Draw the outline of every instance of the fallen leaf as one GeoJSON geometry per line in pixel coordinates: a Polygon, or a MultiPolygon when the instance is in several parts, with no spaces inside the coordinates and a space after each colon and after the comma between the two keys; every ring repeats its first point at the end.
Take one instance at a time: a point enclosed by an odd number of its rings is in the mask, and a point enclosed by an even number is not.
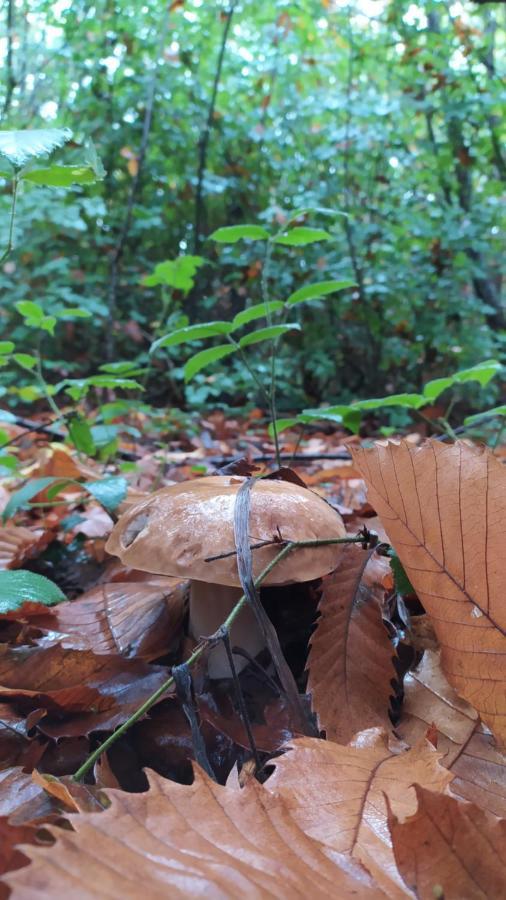
{"type": "Polygon", "coordinates": [[[450,787],[451,792],[462,798],[470,800],[495,815],[506,817],[506,756],[493,746],[492,734],[484,729],[474,708],[459,696],[447,681],[440,664],[440,653],[433,651],[426,651],[419,665],[405,676],[402,717],[395,731],[410,745],[417,743],[430,728],[435,727],[437,749],[442,752],[441,763],[455,775],[450,787]]]}
{"type": "Polygon", "coordinates": [[[47,531],[11,525],[8,525],[0,529],[0,570],[20,568],[26,560],[39,555],[51,542],[55,536],[51,531],[47,531]]]}
{"type": "Polygon", "coordinates": [[[23,849],[32,861],[31,865],[5,877],[12,890],[12,900],[21,900],[35,891],[45,896],[129,900],[145,896],[153,900],[194,896],[263,898],[267,897],[358,898],[380,898],[385,895],[372,885],[370,878],[359,866],[341,858],[304,833],[291,815],[283,799],[271,795],[253,779],[241,790],[219,786],[196,768],[193,785],[178,785],[150,772],[150,790],[139,795],[109,789],[111,806],[102,813],[81,814],[71,820],[76,832],[59,832],[55,849],[43,851],[30,846],[23,849]]]}
{"type": "Polygon", "coordinates": [[[370,729],[361,733],[347,746],[311,738],[296,739],[285,755],[276,759],[274,775],[266,782],[267,789],[279,792],[290,808],[292,816],[305,833],[338,852],[348,854],[361,863],[370,873],[379,887],[390,897],[406,897],[406,890],[396,868],[387,821],[387,799],[391,809],[401,821],[416,811],[416,798],[413,786],[415,782],[434,791],[443,792],[452,779],[452,775],[439,764],[439,755],[426,740],[416,747],[404,752],[398,746],[391,750],[381,729],[370,729]]]}
{"type": "MultiPolygon", "coordinates": [[[[30,618],[30,625],[50,630],[50,641],[61,643],[63,647],[78,650],[89,650],[98,655],[118,655],[124,658],[155,659],[168,651],[182,628],[188,583],[175,578],[151,576],[151,581],[103,584],[87,592],[77,600],[63,603],[47,614],[30,618]]],[[[49,641],[43,637],[40,644],[47,646],[49,641]]]]}
{"type": "Polygon", "coordinates": [[[383,522],[410,580],[433,623],[442,651],[442,665],[446,676],[457,692],[474,706],[502,745],[506,742],[506,606],[504,600],[504,517],[506,506],[506,470],[487,448],[479,449],[461,441],[449,446],[431,439],[416,448],[404,443],[376,444],[373,448],[354,451],[354,459],[367,482],[371,501],[383,522]]]}
{"type": "Polygon", "coordinates": [[[26,712],[43,707],[49,714],[38,723],[39,730],[51,737],[58,738],[85,735],[95,730],[113,729],[126,720],[168,677],[167,670],[162,667],[149,665],[139,660],[127,660],[117,657],[95,655],[90,651],[67,650],[57,645],[47,648],[2,649],[0,653],[0,699],[16,704],[17,709],[26,712]]]}
{"type": "MultiPolygon", "coordinates": [[[[10,824],[7,817],[0,816],[0,876],[10,871],[18,870],[24,866],[28,865],[30,861],[18,846],[20,844],[36,843],[37,829],[32,826],[26,825],[15,826],[10,824]]],[[[10,892],[8,886],[0,881],[0,900],[6,900],[10,892]]]]}
{"type": "Polygon", "coordinates": [[[390,725],[388,713],[390,704],[391,684],[396,675],[393,663],[394,651],[381,618],[380,602],[383,595],[382,578],[389,569],[388,561],[376,555],[371,559],[372,551],[367,552],[352,545],[343,548],[337,569],[323,579],[321,598],[318,609],[320,616],[310,642],[310,649],[306,667],[309,673],[307,690],[311,697],[312,709],[316,713],[319,730],[324,730],[328,739],[347,743],[357,731],[379,725],[388,729],[390,725]],[[366,579],[363,574],[369,570],[373,573],[366,579]]]}
{"type": "Polygon", "coordinates": [[[499,821],[472,804],[464,804],[448,796],[437,795],[416,785],[415,789],[418,802],[417,812],[401,824],[393,814],[389,822],[396,861],[406,883],[418,898],[429,900],[439,897],[449,900],[480,900],[503,897],[506,883],[506,820],[499,821]]]}
{"type": "Polygon", "coordinates": [[[40,710],[30,721],[24,716],[18,715],[9,704],[0,703],[0,769],[16,766],[21,766],[29,771],[38,763],[44,752],[48,741],[42,741],[29,735],[29,731],[44,714],[45,710],[40,710]]]}

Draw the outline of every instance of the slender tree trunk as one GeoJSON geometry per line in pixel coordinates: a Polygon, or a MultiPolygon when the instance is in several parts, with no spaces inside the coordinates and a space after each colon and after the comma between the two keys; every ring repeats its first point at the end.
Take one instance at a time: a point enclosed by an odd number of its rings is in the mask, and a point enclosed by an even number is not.
{"type": "Polygon", "coordinates": [[[205,202],[203,186],[206,168],[209,143],[213,125],[215,108],[227,41],[230,29],[231,23],[237,0],[232,0],[228,10],[225,14],[224,26],[210,100],[205,123],[198,144],[198,158],[197,181],[195,200],[194,229],[194,239],[193,244],[194,252],[198,253],[201,245],[203,224],[205,217],[205,202]]]}

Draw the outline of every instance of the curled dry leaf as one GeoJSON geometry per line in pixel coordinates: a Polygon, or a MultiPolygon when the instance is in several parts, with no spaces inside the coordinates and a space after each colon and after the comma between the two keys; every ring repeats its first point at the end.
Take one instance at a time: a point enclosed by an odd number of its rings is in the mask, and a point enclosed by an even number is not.
{"type": "Polygon", "coordinates": [[[48,710],[48,716],[39,722],[38,727],[43,733],[55,738],[84,735],[96,730],[113,729],[126,720],[167,678],[167,672],[163,667],[149,665],[139,660],[125,660],[118,657],[98,656],[89,651],[64,650],[59,644],[45,649],[36,648],[4,649],[0,654],[0,699],[15,704],[18,710],[28,712],[40,708],[48,710]]]}
{"type": "Polygon", "coordinates": [[[44,851],[31,847],[23,848],[33,864],[5,877],[12,890],[12,900],[21,900],[35,891],[50,897],[72,896],[76,900],[107,897],[113,900],[138,900],[139,896],[148,896],[152,900],[200,896],[262,899],[268,897],[357,898],[382,898],[384,894],[373,886],[366,872],[350,860],[343,859],[306,835],[290,814],[287,803],[251,779],[242,791],[217,785],[197,769],[193,785],[179,785],[150,773],[150,790],[140,795],[110,790],[111,806],[102,813],[82,814],[72,819],[75,832],[59,832],[55,849],[44,851]]]}
{"type": "Polygon", "coordinates": [[[414,782],[436,792],[445,791],[453,776],[439,764],[439,755],[426,740],[404,753],[399,746],[391,750],[379,728],[361,732],[348,746],[310,738],[295,739],[286,755],[276,759],[274,775],[265,783],[268,790],[277,791],[287,801],[293,817],[305,833],[340,852],[349,854],[364,865],[379,886],[389,897],[406,896],[406,890],[396,868],[388,827],[386,799],[400,820],[416,811],[416,798],[413,787],[414,782]]]}
{"type": "Polygon", "coordinates": [[[360,730],[379,725],[389,729],[390,723],[388,715],[391,684],[396,675],[393,663],[393,649],[382,621],[379,603],[383,594],[382,578],[389,570],[388,560],[351,546],[344,547],[336,570],[323,579],[321,600],[318,609],[320,616],[310,642],[310,649],[306,667],[308,671],[308,690],[320,729],[325,731],[328,739],[346,743],[360,730]]]}
{"type": "Polygon", "coordinates": [[[35,715],[27,720],[26,716],[18,715],[9,704],[0,703],[0,769],[15,766],[21,766],[28,770],[32,769],[38,762],[43,755],[47,742],[34,737],[30,734],[30,730],[45,713],[42,709],[35,715]]]}
{"type": "Polygon", "coordinates": [[[506,507],[506,469],[487,448],[479,449],[460,441],[448,446],[436,441],[427,441],[415,448],[405,442],[377,444],[373,448],[354,451],[354,460],[367,482],[370,499],[381,518],[414,588],[432,620],[442,651],[442,666],[453,688],[475,707],[501,744],[506,744],[506,605],[504,601],[504,526],[506,507]]]}
{"type": "Polygon", "coordinates": [[[403,739],[411,745],[417,743],[431,726],[435,726],[437,733],[437,747],[442,753],[441,763],[456,776],[451,784],[451,792],[473,802],[496,815],[506,817],[506,756],[493,746],[493,737],[483,727],[474,708],[459,696],[448,682],[441,668],[439,652],[426,651],[419,666],[404,678],[404,700],[401,720],[396,730],[403,739]]]}
{"type": "Polygon", "coordinates": [[[35,529],[12,525],[8,525],[0,529],[0,570],[14,569],[22,566],[25,560],[39,555],[51,542],[55,536],[53,532],[47,530],[35,529]]]}
{"type": "Polygon", "coordinates": [[[67,648],[78,650],[92,650],[95,654],[118,655],[126,658],[155,659],[167,652],[180,632],[184,615],[188,583],[175,578],[150,576],[150,581],[102,584],[84,594],[76,601],[62,603],[42,616],[36,616],[29,621],[32,626],[49,629],[50,636],[40,642],[46,647],[49,641],[57,641],[67,648]]]}
{"type": "Polygon", "coordinates": [[[503,897],[506,883],[506,820],[499,821],[472,804],[463,804],[448,796],[434,794],[418,786],[415,787],[418,803],[417,812],[401,824],[395,815],[390,816],[390,826],[396,861],[406,883],[420,900],[432,900],[436,897],[443,897],[447,900],[481,900],[503,897]]]}

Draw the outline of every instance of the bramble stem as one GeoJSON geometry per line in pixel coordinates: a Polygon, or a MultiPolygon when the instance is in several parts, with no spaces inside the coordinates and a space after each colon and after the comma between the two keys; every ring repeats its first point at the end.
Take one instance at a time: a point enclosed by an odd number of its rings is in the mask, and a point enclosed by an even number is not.
{"type": "MultiPolygon", "coordinates": [[[[152,707],[174,684],[174,679],[171,675],[140,707],[89,756],[72,777],[74,781],[78,781],[85,776],[102,754],[108,750],[127,730],[147,713],[152,707]]],[[[255,587],[260,586],[274,568],[280,562],[294,549],[330,545],[335,544],[364,542],[364,536],[357,537],[295,542],[288,542],[263,570],[255,580],[255,587]]],[[[187,666],[190,666],[200,658],[205,651],[215,640],[215,634],[203,639],[186,661],[187,666]]],[[[247,601],[244,593],[234,607],[216,634],[223,629],[229,630],[247,601]]]]}

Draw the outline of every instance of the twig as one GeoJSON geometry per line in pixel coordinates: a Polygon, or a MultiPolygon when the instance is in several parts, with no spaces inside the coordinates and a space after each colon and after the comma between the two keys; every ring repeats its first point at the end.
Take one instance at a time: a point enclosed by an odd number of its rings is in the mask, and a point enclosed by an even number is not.
{"type": "Polygon", "coordinates": [[[214,113],[224,57],[230,27],[237,0],[232,0],[229,8],[225,15],[225,23],[222,38],[206,120],[198,145],[199,154],[198,159],[197,184],[195,197],[194,252],[198,253],[201,239],[200,233],[204,209],[203,186],[209,142],[214,118],[214,113]]]}
{"type": "MultiPolygon", "coordinates": [[[[108,750],[129,728],[145,715],[174,684],[174,679],[172,674],[126,721],[103,742],[95,750],[72,776],[74,781],[78,781],[85,776],[102,754],[108,750]]],[[[191,667],[219,637],[221,628],[230,629],[239,614],[247,602],[246,595],[243,594],[216,633],[200,642],[186,662],[187,667],[191,667]]],[[[272,571],[292,550],[300,548],[342,543],[344,539],[331,539],[322,541],[288,542],[263,570],[254,582],[255,587],[259,587],[272,571]]],[[[356,538],[351,538],[348,542],[356,542],[356,538]]]]}
{"type": "MultiPolygon", "coordinates": [[[[271,539],[273,540],[267,540],[254,544],[250,545],[250,550],[254,550],[273,545],[283,547],[290,543],[294,543],[287,540],[271,539]]],[[[344,543],[364,543],[364,537],[357,535],[358,536],[338,539],[330,539],[329,543],[333,544],[344,543]]],[[[237,554],[237,549],[235,549],[224,553],[208,557],[204,559],[204,562],[211,562],[233,556],[237,554]]],[[[314,545],[325,545],[326,541],[324,540],[316,540],[314,545]]],[[[306,543],[305,546],[314,546],[310,543],[306,543]]]]}

